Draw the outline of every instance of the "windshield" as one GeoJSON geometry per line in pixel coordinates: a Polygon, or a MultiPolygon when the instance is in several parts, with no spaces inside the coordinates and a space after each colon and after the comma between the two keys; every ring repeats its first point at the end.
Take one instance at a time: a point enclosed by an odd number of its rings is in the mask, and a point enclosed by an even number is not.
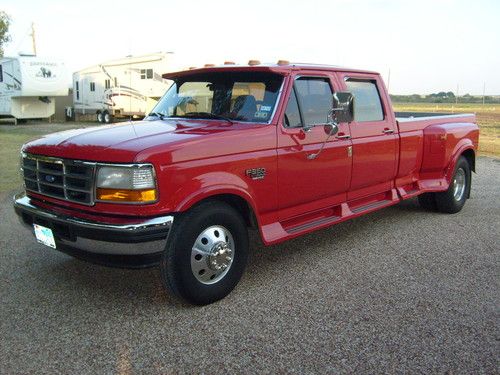
{"type": "Polygon", "coordinates": [[[242,121],[260,123],[267,123],[270,119],[274,110],[283,78],[279,75],[270,73],[252,72],[213,72],[215,73],[195,74],[176,79],[173,84],[151,112],[149,116],[166,117],[200,118],[219,119],[230,121],[242,121]]]}

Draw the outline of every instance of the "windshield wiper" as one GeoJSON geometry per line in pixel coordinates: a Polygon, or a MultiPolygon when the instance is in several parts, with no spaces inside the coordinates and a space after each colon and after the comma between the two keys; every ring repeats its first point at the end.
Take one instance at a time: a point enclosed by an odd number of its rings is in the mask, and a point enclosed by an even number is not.
{"type": "Polygon", "coordinates": [[[157,112],[151,112],[153,113],[149,113],[148,117],[150,116],[154,116],[160,118],[158,119],[163,120],[165,116],[164,114],[157,112]]]}
{"type": "Polygon", "coordinates": [[[190,112],[185,114],[182,116],[178,116],[181,117],[186,117],[201,118],[218,119],[226,121],[230,123],[231,124],[233,124],[233,122],[230,118],[220,115],[207,112],[190,112]]]}

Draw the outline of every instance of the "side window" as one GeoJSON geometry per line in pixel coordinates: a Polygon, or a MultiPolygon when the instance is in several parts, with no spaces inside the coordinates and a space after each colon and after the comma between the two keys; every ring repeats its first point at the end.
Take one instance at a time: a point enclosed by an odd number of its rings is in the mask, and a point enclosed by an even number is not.
{"type": "Polygon", "coordinates": [[[141,77],[141,79],[152,79],[153,77],[153,69],[141,69],[140,73],[141,77]]]}
{"type": "Polygon", "coordinates": [[[95,82],[90,82],[90,91],[93,92],[95,91],[95,82]]]}
{"type": "Polygon", "coordinates": [[[105,89],[109,89],[111,85],[111,83],[110,79],[106,79],[105,82],[105,89]]]}
{"type": "Polygon", "coordinates": [[[0,65],[0,82],[3,82],[3,74],[2,65],[0,65]]]}
{"type": "Polygon", "coordinates": [[[327,122],[327,118],[332,106],[332,91],[328,79],[324,78],[301,77],[296,80],[294,85],[302,113],[303,119],[306,125],[317,124],[323,124],[327,122]]]}
{"type": "Polygon", "coordinates": [[[76,100],[79,100],[79,82],[77,81],[75,81],[76,96],[76,100]]]}
{"type": "Polygon", "coordinates": [[[285,113],[284,122],[284,126],[292,128],[295,127],[299,127],[303,126],[302,123],[296,95],[293,88],[288,101],[285,113]]]}
{"type": "Polygon", "coordinates": [[[384,119],[383,111],[380,96],[375,81],[366,81],[362,80],[348,79],[346,85],[349,91],[353,93],[355,102],[355,116],[354,120],[359,122],[376,121],[380,121],[384,119]]]}

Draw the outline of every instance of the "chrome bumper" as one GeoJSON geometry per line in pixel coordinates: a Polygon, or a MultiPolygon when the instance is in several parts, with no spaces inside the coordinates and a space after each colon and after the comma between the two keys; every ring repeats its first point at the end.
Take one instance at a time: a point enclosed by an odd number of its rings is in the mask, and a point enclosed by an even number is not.
{"type": "Polygon", "coordinates": [[[85,252],[99,254],[122,255],[141,255],[158,253],[163,251],[167,237],[175,218],[171,215],[151,218],[138,219],[124,224],[115,224],[102,221],[82,219],[59,213],[38,206],[24,193],[14,196],[14,208],[22,223],[33,229],[33,224],[36,223],[51,228],[55,237],[57,247],[65,248],[70,247],[85,252]]]}

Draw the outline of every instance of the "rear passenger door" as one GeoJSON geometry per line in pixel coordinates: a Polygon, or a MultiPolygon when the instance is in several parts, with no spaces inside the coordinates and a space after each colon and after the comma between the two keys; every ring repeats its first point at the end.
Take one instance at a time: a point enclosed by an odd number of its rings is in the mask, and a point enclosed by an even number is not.
{"type": "Polygon", "coordinates": [[[324,126],[316,126],[309,129],[303,125],[326,124],[328,114],[332,107],[332,95],[335,90],[329,74],[319,75],[309,75],[294,76],[292,86],[287,90],[289,94],[286,100],[287,105],[278,125],[278,181],[280,221],[315,210],[331,206],[345,201],[350,179],[351,167],[349,129],[347,124],[339,124],[340,130],[335,136],[331,136],[321,152],[315,159],[307,157],[318,152],[329,135],[324,126]]]}
{"type": "Polygon", "coordinates": [[[354,96],[354,104],[355,112],[354,121],[349,124],[353,150],[353,162],[352,175],[348,200],[360,198],[391,190],[396,173],[397,161],[397,143],[395,122],[391,110],[387,106],[387,99],[382,100],[381,95],[384,91],[379,89],[383,84],[378,75],[345,73],[339,73],[340,79],[344,86],[344,90],[351,92],[354,96]]]}

